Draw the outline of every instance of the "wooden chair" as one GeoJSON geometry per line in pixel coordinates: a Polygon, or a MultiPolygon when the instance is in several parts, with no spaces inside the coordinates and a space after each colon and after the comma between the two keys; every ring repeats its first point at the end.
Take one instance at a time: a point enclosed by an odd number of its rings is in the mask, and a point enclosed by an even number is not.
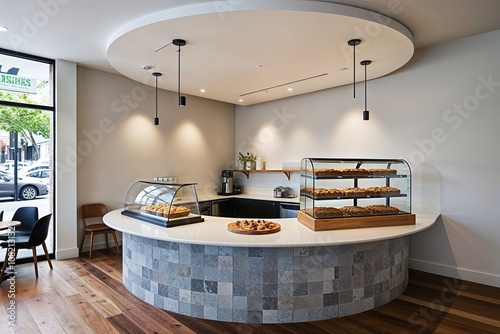
{"type": "Polygon", "coordinates": [[[88,204],[82,205],[81,210],[81,216],[83,223],[84,230],[84,234],[80,244],[80,248],[79,249],[81,253],[86,236],[90,233],[90,242],[89,259],[93,258],[92,257],[93,243],[94,239],[94,235],[99,234],[105,234],[106,247],[109,248],[108,234],[111,234],[114,240],[115,246],[119,254],[121,254],[117,240],[115,230],[109,227],[103,223],[102,218],[108,211],[106,205],[99,203],[95,203],[93,204],[88,204]],[[100,218],[98,223],[88,223],[93,218],[100,218]]]}
{"type": "MultiPolygon", "coordinates": [[[[53,268],[48,252],[45,242],[48,235],[49,227],[52,214],[49,214],[36,221],[31,231],[30,235],[16,235],[13,240],[5,241],[0,244],[1,248],[9,248],[13,247],[15,250],[14,263],[19,249],[31,249],[33,254],[33,258],[36,277],[38,278],[37,255],[35,247],[42,246],[47,260],[49,264],[50,269],[54,269],[53,268]]],[[[5,258],[1,272],[4,272],[8,263],[9,253],[6,249],[5,258]]]]}

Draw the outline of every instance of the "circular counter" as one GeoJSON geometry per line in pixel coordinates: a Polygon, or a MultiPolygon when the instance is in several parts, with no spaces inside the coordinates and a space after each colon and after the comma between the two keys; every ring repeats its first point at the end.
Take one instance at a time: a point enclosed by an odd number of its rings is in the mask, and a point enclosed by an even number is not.
{"type": "Polygon", "coordinates": [[[235,219],[204,216],[206,222],[170,228],[165,228],[121,215],[121,210],[115,210],[105,216],[104,221],[109,226],[123,232],[123,282],[132,293],[141,299],[165,310],[200,318],[245,323],[284,323],[312,321],[345,316],[365,311],[387,303],[401,294],[408,284],[408,267],[409,235],[431,226],[439,215],[417,215],[417,224],[413,225],[319,232],[312,231],[294,219],[275,219],[283,227],[279,233],[258,236],[236,234],[227,231],[227,224],[235,219]]]}

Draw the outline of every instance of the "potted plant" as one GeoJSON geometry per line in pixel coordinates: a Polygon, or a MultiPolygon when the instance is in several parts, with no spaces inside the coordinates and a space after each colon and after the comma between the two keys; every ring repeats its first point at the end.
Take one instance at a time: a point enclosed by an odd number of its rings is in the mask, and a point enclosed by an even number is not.
{"type": "Polygon", "coordinates": [[[249,170],[253,169],[253,165],[255,164],[257,156],[253,154],[248,152],[245,154],[244,154],[240,152],[238,154],[238,160],[244,170],[249,170]]]}

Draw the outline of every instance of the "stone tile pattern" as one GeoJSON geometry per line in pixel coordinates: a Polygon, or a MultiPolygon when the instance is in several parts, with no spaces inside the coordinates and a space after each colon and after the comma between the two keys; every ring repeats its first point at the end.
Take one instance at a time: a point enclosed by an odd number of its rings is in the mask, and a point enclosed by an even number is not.
{"type": "Polygon", "coordinates": [[[333,246],[267,248],[255,247],[235,247],[209,246],[162,241],[124,234],[123,271],[123,280],[126,287],[139,298],[162,309],[190,316],[223,321],[247,323],[286,323],[312,321],[345,316],[369,310],[393,300],[403,292],[408,283],[408,262],[409,240],[407,236],[388,240],[357,244],[333,246]]]}

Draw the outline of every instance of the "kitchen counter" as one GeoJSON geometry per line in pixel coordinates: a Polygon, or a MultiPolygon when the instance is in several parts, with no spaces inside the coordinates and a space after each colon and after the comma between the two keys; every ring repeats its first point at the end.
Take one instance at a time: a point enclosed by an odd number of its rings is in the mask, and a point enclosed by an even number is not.
{"type": "Polygon", "coordinates": [[[226,195],[218,195],[208,196],[206,195],[202,196],[198,196],[198,200],[201,202],[206,201],[212,201],[225,199],[230,198],[237,198],[250,199],[281,202],[297,203],[301,203],[298,196],[292,198],[280,197],[274,197],[270,195],[250,194],[242,193],[244,194],[226,195]]]}
{"type": "Polygon", "coordinates": [[[165,310],[199,318],[245,323],[284,323],[312,321],[341,317],[369,310],[393,300],[403,292],[408,283],[408,272],[409,236],[433,225],[438,218],[439,214],[416,214],[416,225],[412,225],[315,232],[301,224],[294,218],[272,220],[281,223],[282,231],[267,235],[245,235],[232,233],[227,230],[227,224],[236,218],[228,218],[205,216],[205,222],[169,228],[165,228],[121,215],[121,210],[115,210],[103,216],[105,224],[123,233],[123,283],[138,298],[165,310]]]}

